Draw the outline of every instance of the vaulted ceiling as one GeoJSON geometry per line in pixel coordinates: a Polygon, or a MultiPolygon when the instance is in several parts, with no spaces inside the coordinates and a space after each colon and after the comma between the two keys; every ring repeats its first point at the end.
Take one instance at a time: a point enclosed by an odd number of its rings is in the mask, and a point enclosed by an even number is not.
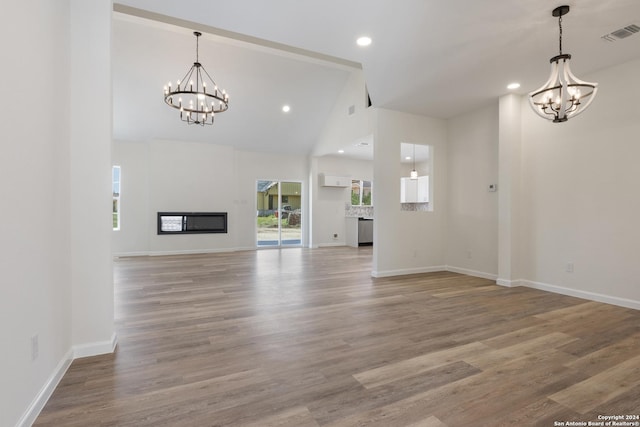
{"type": "Polygon", "coordinates": [[[307,0],[118,0],[115,6],[126,13],[116,13],[113,27],[114,138],[126,140],[170,139],[189,141],[208,141],[252,150],[297,153],[309,153],[350,73],[361,67],[374,106],[440,118],[449,118],[485,105],[507,92],[506,85],[516,80],[522,86],[516,93],[524,94],[539,87],[549,75],[549,58],[558,53],[558,23],[550,11],[559,4],[569,4],[572,10],[564,19],[564,52],[573,54],[572,68],[577,77],[640,57],[640,33],[610,43],[600,37],[631,24],[640,25],[640,0],[579,0],[544,2],[537,0],[401,0],[307,0]],[[231,101],[229,111],[219,115],[213,127],[188,126],[179,120],[177,111],[164,105],[162,91],[164,83],[181,78],[195,59],[195,27],[205,33],[200,42],[200,61],[220,86],[230,93],[231,101]],[[363,34],[372,38],[374,43],[363,49],[354,42],[363,34]],[[281,111],[284,104],[292,106],[288,115],[281,111]]]}

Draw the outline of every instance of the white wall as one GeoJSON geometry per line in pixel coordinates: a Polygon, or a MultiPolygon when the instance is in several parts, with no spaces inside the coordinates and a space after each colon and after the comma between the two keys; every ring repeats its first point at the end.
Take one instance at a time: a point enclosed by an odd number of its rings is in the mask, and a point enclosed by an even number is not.
{"type": "Polygon", "coordinates": [[[318,186],[318,174],[331,172],[318,166],[319,159],[337,154],[339,149],[352,148],[356,141],[370,137],[373,133],[375,119],[373,108],[368,108],[366,104],[366,93],[364,76],[362,70],[353,70],[340,94],[314,147],[309,164],[310,199],[311,215],[308,222],[311,227],[309,245],[313,247],[332,245],[342,245],[346,243],[344,218],[340,219],[340,212],[339,201],[346,196],[336,189],[323,189],[318,186]],[[349,114],[349,107],[353,107],[353,114],[349,114]],[[332,239],[337,232],[338,238],[332,239]]]}
{"type": "Polygon", "coordinates": [[[148,195],[147,230],[150,253],[159,253],[215,250],[229,250],[234,248],[233,234],[207,234],[157,235],[157,212],[177,211],[196,212],[228,212],[228,227],[231,231],[236,229],[233,200],[234,196],[234,156],[232,147],[210,144],[179,141],[154,141],[148,144],[148,166],[147,191],[148,195]]]}
{"type": "Polygon", "coordinates": [[[373,109],[367,108],[364,76],[362,70],[353,70],[350,75],[332,110],[312,152],[314,157],[336,154],[338,150],[344,148],[359,139],[367,137],[373,133],[374,123],[373,109]],[[354,107],[354,113],[349,115],[349,107],[354,107]]]}
{"type": "Polygon", "coordinates": [[[8,2],[3,5],[3,15],[8,17],[0,28],[0,44],[5,66],[0,68],[6,102],[0,103],[2,150],[0,157],[0,201],[4,212],[0,227],[0,269],[2,276],[0,307],[0,335],[3,341],[0,362],[0,426],[15,425],[72,345],[71,334],[71,309],[69,215],[70,198],[68,182],[69,176],[69,2],[40,1],[8,2]],[[39,338],[39,357],[32,362],[30,340],[36,333],[39,338]]]}
{"type": "MultiPolygon", "coordinates": [[[[313,211],[314,223],[313,232],[313,246],[346,245],[345,212],[345,205],[351,203],[351,188],[322,187],[316,184],[313,211]],[[332,236],[338,234],[337,239],[332,236]]],[[[348,176],[354,179],[373,180],[373,161],[352,159],[331,155],[317,158],[316,173],[325,173],[329,175],[348,176]]],[[[373,186],[374,210],[376,199],[376,189],[374,181],[373,186]]]]}
{"type": "Polygon", "coordinates": [[[374,133],[374,183],[376,192],[374,214],[374,246],[373,275],[380,276],[438,270],[443,269],[445,264],[445,244],[447,200],[447,121],[381,109],[375,109],[377,127],[374,133]],[[431,179],[433,183],[432,204],[434,210],[430,212],[409,212],[400,210],[400,179],[403,174],[400,159],[400,146],[402,142],[414,144],[427,144],[433,147],[433,168],[431,179]]]}
{"type": "MultiPolygon", "coordinates": [[[[307,186],[308,166],[307,157],[242,151],[236,150],[229,146],[181,141],[156,141],[145,142],[114,141],[113,163],[122,166],[121,230],[113,232],[114,242],[113,251],[117,255],[164,254],[228,251],[256,248],[256,180],[261,179],[301,181],[306,192],[307,186]],[[157,215],[158,211],[211,211],[228,213],[228,234],[157,235],[157,215]]],[[[306,241],[306,227],[308,195],[303,194],[303,241],[306,241]]]]}
{"type": "Polygon", "coordinates": [[[557,124],[542,120],[533,113],[523,99],[522,129],[523,133],[522,152],[522,239],[523,279],[531,285],[588,295],[592,293],[609,297],[613,302],[640,307],[640,265],[638,257],[640,199],[638,195],[640,146],[640,112],[636,103],[640,96],[640,61],[635,61],[583,77],[587,80],[599,82],[599,93],[587,111],[565,123],[557,124]],[[574,273],[565,272],[567,263],[574,263],[574,273]]]}
{"type": "Polygon", "coordinates": [[[521,123],[522,111],[522,98],[515,94],[509,94],[499,98],[499,136],[498,199],[499,203],[498,214],[498,276],[497,283],[506,286],[512,286],[518,283],[522,270],[521,266],[523,261],[521,252],[522,232],[521,214],[522,210],[522,142],[523,136],[521,123]]]}
{"type": "Polygon", "coordinates": [[[111,28],[112,2],[108,0],[87,2],[83,0],[72,0],[70,20],[71,36],[71,132],[70,136],[71,150],[70,178],[71,182],[71,218],[72,326],[75,357],[88,356],[112,351],[115,343],[114,322],[114,303],[111,240],[112,219],[111,210],[111,146],[112,142],[111,53],[111,28]]]}
{"type": "Polygon", "coordinates": [[[309,173],[309,162],[307,156],[279,154],[273,154],[245,151],[235,151],[235,170],[236,194],[235,198],[237,218],[237,225],[236,248],[241,249],[256,248],[256,212],[257,208],[256,185],[257,180],[301,181],[303,190],[302,201],[302,245],[308,245],[309,235],[309,185],[308,181],[309,173]]]}
{"type": "Polygon", "coordinates": [[[110,203],[110,170],[111,119],[110,86],[110,33],[111,1],[34,1],[3,4],[3,13],[10,17],[2,26],[0,42],[6,64],[20,64],[17,81],[14,67],[3,67],[1,73],[7,102],[1,105],[3,141],[0,170],[2,182],[0,199],[5,212],[5,220],[0,222],[0,268],[3,273],[3,293],[0,299],[0,325],[4,348],[0,357],[0,426],[29,425],[35,418],[74,356],[111,350],[99,344],[110,344],[113,336],[113,294],[111,272],[109,215],[110,203]],[[31,339],[37,336],[38,356],[32,359],[31,339]],[[88,109],[87,93],[93,101],[88,109]]]}
{"type": "Polygon", "coordinates": [[[149,206],[149,189],[148,146],[147,142],[122,141],[114,141],[112,158],[113,164],[121,166],[121,217],[120,230],[113,232],[113,251],[117,254],[143,255],[149,252],[149,227],[155,223],[155,217],[151,216],[149,206]]]}
{"type": "Polygon", "coordinates": [[[451,269],[497,279],[498,266],[498,192],[488,192],[489,184],[498,184],[498,104],[494,104],[447,121],[448,147],[448,169],[447,190],[448,196],[446,250],[446,263],[451,269]]]}

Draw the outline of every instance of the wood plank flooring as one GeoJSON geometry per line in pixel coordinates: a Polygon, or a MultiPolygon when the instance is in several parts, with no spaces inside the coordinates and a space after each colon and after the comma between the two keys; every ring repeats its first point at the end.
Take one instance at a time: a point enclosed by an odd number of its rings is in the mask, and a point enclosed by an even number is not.
{"type": "Polygon", "coordinates": [[[38,426],[257,426],[263,427],[374,426],[472,426],[529,425],[553,426],[555,421],[598,421],[598,415],[639,414],[640,403],[640,312],[526,288],[503,288],[488,280],[445,272],[376,279],[370,277],[372,248],[341,248],[269,250],[203,255],[126,258],[115,260],[116,324],[119,342],[116,354],[75,360],[36,422],[38,426]]]}

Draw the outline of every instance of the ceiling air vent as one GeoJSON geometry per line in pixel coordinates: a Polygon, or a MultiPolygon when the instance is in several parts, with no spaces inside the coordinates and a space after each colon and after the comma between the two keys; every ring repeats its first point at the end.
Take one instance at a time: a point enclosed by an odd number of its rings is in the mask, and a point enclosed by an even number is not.
{"type": "Polygon", "coordinates": [[[632,24],[625,27],[612,32],[600,37],[606,41],[613,42],[617,40],[626,38],[639,32],[640,32],[640,25],[632,24]]]}

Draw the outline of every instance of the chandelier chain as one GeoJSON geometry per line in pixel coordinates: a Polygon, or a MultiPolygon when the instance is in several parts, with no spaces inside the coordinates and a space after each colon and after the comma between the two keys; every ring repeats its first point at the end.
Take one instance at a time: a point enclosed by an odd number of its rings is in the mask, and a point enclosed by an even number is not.
{"type": "Polygon", "coordinates": [[[562,37],[563,33],[562,26],[562,16],[559,16],[559,52],[561,56],[562,54],[562,37]]]}
{"type": "Polygon", "coordinates": [[[413,144],[413,158],[412,156],[413,165],[412,169],[410,173],[410,179],[414,180],[418,179],[418,173],[415,166],[416,157],[415,150],[415,144],[413,144]]]}

